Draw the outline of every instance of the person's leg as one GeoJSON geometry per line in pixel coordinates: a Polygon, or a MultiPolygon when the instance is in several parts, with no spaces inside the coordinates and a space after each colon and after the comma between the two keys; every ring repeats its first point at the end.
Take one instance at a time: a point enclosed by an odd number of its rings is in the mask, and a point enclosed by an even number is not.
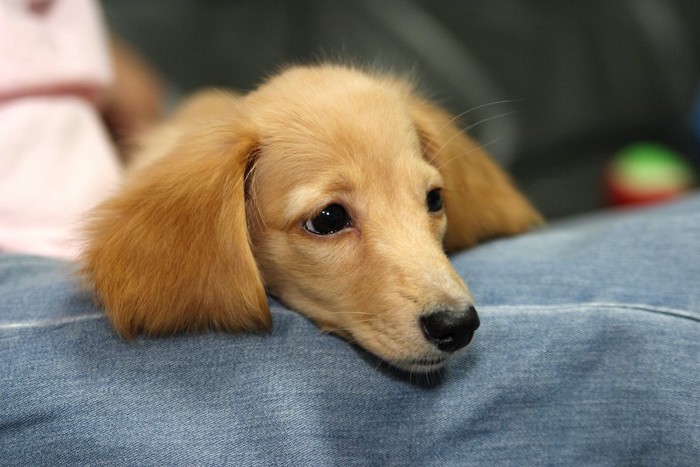
{"type": "Polygon", "coordinates": [[[700,287],[700,196],[676,204],[632,214],[597,216],[517,238],[492,242],[452,258],[477,299],[482,322],[473,344],[451,362],[444,374],[426,379],[397,374],[372,357],[337,338],[320,333],[308,320],[272,302],[274,328],[268,336],[211,334],[160,339],[139,338],[129,343],[118,338],[87,295],[78,291],[67,264],[33,257],[0,255],[0,460],[24,465],[40,463],[330,465],[375,464],[422,465],[620,465],[692,465],[700,458],[700,401],[696,393],[700,383],[700,287]]]}

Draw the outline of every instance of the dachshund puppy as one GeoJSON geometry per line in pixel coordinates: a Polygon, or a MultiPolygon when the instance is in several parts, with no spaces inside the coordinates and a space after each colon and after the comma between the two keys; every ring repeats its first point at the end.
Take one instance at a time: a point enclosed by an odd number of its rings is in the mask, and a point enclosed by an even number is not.
{"type": "Polygon", "coordinates": [[[470,293],[444,253],[465,248],[492,237],[521,233],[540,221],[540,216],[475,142],[460,131],[449,114],[417,96],[408,82],[340,65],[289,68],[244,97],[211,90],[193,96],[174,117],[142,140],[142,148],[121,191],[97,208],[86,230],[87,238],[81,269],[119,334],[128,338],[139,334],[160,335],[213,329],[230,332],[265,330],[271,326],[266,291],[316,323],[321,330],[332,332],[358,344],[394,366],[411,371],[431,371],[442,367],[449,356],[469,343],[480,322],[470,293]]]}

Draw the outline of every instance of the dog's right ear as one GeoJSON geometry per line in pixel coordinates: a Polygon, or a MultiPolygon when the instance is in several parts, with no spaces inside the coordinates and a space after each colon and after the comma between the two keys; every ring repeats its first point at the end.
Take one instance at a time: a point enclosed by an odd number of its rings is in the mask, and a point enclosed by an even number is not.
{"type": "Polygon", "coordinates": [[[251,249],[246,219],[245,180],[246,171],[257,150],[257,139],[253,131],[244,131],[230,124],[202,126],[182,136],[166,155],[131,177],[118,194],[98,207],[86,230],[86,246],[82,255],[82,274],[95,291],[117,331],[123,336],[130,337],[140,333],[159,335],[211,329],[227,331],[264,330],[272,325],[263,282],[251,249]]]}
{"type": "Polygon", "coordinates": [[[518,234],[542,224],[542,217],[523,195],[518,191],[506,172],[493,161],[478,144],[456,126],[454,118],[444,110],[424,100],[414,98],[411,109],[426,159],[441,173],[445,184],[443,195],[447,217],[447,228],[443,243],[447,251],[457,251],[495,237],[518,234]]]}

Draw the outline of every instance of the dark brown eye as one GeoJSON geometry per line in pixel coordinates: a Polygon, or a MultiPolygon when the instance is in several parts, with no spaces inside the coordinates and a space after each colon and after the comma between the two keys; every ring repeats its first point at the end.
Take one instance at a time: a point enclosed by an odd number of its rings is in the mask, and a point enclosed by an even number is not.
{"type": "Polygon", "coordinates": [[[440,211],[443,207],[441,192],[441,188],[437,188],[430,190],[427,194],[426,201],[429,212],[436,212],[440,211]]]}
{"type": "Polygon", "coordinates": [[[305,229],[310,232],[317,235],[327,235],[335,233],[348,227],[351,225],[350,217],[344,207],[339,204],[332,204],[327,206],[316,216],[306,221],[304,225],[305,229]]]}

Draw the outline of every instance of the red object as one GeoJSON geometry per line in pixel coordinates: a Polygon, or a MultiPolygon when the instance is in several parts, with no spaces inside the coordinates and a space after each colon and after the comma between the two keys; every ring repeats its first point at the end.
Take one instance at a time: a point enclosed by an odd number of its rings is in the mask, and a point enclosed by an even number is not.
{"type": "Polygon", "coordinates": [[[677,190],[662,189],[652,191],[646,190],[642,191],[631,187],[627,187],[619,182],[619,181],[610,169],[605,172],[604,185],[606,200],[612,205],[631,206],[635,205],[638,206],[654,204],[671,200],[680,196],[684,192],[677,190]]]}

